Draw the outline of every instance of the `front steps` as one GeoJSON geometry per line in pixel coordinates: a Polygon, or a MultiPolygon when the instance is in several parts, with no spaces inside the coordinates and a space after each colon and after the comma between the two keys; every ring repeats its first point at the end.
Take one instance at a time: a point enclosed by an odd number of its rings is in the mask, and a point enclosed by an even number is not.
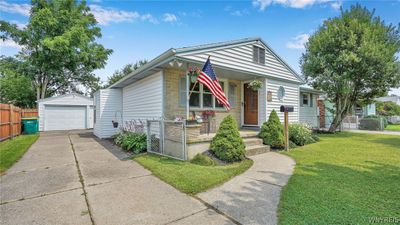
{"type": "Polygon", "coordinates": [[[257,134],[259,133],[255,131],[243,130],[239,132],[240,133],[246,147],[245,149],[246,151],[246,153],[245,153],[247,157],[250,156],[265,153],[270,151],[270,146],[266,145],[263,145],[262,139],[258,138],[257,134]]]}

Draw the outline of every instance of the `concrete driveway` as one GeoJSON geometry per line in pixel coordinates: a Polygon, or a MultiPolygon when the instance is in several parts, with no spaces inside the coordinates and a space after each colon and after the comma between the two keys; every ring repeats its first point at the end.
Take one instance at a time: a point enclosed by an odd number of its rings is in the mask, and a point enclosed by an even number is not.
{"type": "Polygon", "coordinates": [[[72,131],[70,132],[54,132],[42,133],[40,138],[21,159],[1,177],[0,194],[0,224],[38,224],[42,225],[47,224],[94,224],[98,225],[105,224],[116,225],[137,224],[233,224],[231,220],[211,209],[198,200],[182,193],[155,177],[148,171],[133,161],[128,159],[128,155],[114,147],[109,142],[94,138],[89,131],[72,131]]]}

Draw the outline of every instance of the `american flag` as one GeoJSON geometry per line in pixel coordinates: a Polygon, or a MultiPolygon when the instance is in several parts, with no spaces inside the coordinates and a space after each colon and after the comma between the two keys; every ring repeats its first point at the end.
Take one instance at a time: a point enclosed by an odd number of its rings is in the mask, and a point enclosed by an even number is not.
{"type": "Polygon", "coordinates": [[[208,59],[198,77],[198,82],[206,86],[215,97],[219,103],[223,105],[229,112],[230,109],[230,105],[226,97],[222,88],[219,83],[211,64],[210,59],[208,59]]]}

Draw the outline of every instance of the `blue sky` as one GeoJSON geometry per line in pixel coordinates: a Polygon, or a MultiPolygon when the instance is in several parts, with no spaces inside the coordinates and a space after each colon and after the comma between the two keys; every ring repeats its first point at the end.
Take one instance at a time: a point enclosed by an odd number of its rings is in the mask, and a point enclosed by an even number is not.
{"type": "MultiPolygon", "coordinates": [[[[143,59],[151,59],[172,47],[179,47],[237,39],[248,37],[261,37],[293,68],[300,73],[299,60],[304,50],[303,46],[309,35],[315,31],[324,19],[339,15],[339,7],[347,8],[357,2],[370,9],[376,9],[376,14],[389,23],[399,24],[400,20],[400,0],[362,1],[322,0],[268,0],[228,1],[119,1],[96,0],[88,2],[102,30],[103,37],[98,41],[106,47],[115,50],[109,58],[105,68],[94,72],[104,81],[117,69],[128,63],[143,59]]],[[[28,19],[29,7],[28,1],[8,1],[0,0],[0,18],[24,26],[28,19]]],[[[19,46],[9,41],[1,41],[0,46],[1,55],[13,55],[18,52],[19,46]]],[[[394,92],[400,95],[400,90],[394,92]]]]}

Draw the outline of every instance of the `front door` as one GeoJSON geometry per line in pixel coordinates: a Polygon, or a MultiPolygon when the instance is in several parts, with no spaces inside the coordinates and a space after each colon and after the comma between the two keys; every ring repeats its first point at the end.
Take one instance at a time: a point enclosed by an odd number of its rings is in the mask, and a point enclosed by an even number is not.
{"type": "Polygon", "coordinates": [[[250,86],[246,83],[243,88],[244,88],[244,125],[258,125],[258,91],[254,91],[254,90],[248,87],[250,86]]]}

